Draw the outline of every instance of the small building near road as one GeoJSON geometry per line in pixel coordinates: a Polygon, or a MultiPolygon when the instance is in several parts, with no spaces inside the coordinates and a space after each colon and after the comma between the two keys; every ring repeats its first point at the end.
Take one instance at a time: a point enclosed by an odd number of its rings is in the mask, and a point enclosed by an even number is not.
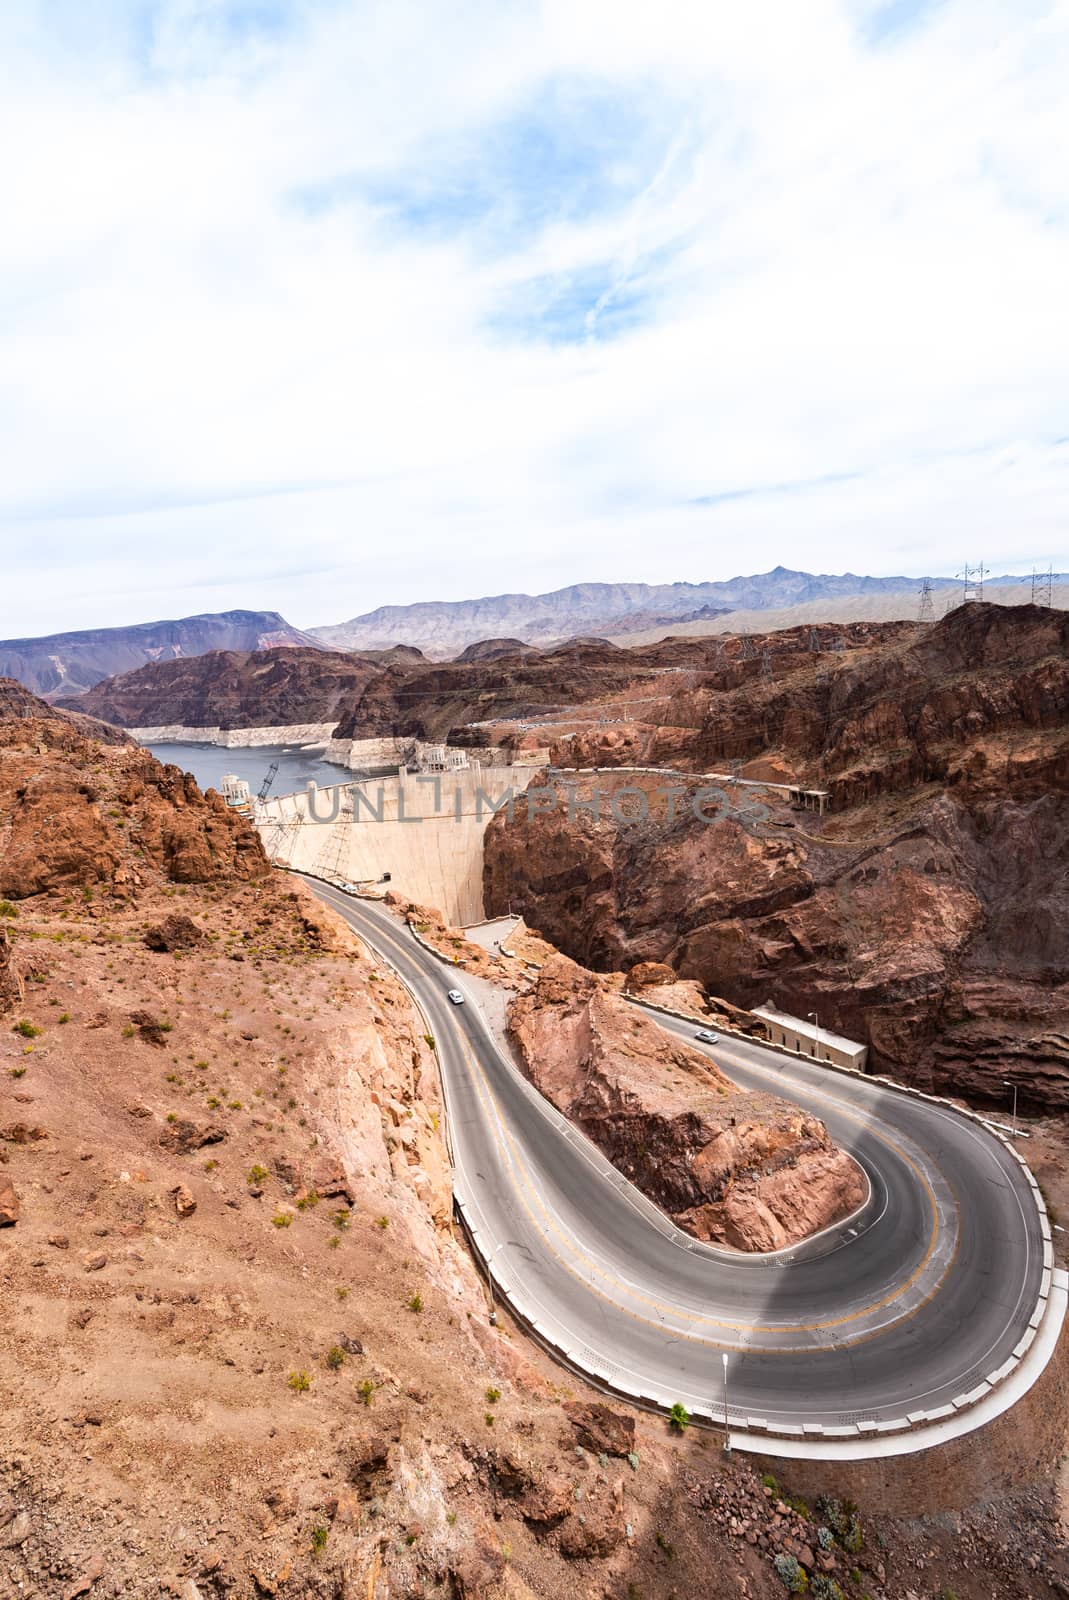
{"type": "Polygon", "coordinates": [[[763,1022],[768,1030],[770,1042],[815,1060],[830,1062],[864,1072],[867,1064],[867,1046],[832,1032],[810,1019],[803,1020],[781,1011],[768,1002],[765,1006],[753,1008],[752,1014],[763,1022]]]}

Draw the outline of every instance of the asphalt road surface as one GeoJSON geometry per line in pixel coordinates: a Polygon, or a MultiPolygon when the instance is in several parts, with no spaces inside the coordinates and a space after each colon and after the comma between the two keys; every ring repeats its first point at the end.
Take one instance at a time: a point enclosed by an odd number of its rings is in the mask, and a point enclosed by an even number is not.
{"type": "MultiPolygon", "coordinates": [[[[802,1245],[776,1255],[744,1256],[695,1242],[676,1228],[545,1101],[497,1046],[469,988],[466,1005],[452,1006],[445,992],[465,981],[422,948],[390,913],[308,878],[307,882],[396,970],[430,1019],[442,1073],[457,1196],[499,1291],[514,1291],[527,1319],[577,1364],[610,1384],[724,1415],[723,1352],[729,1352],[728,1403],[732,1427],[756,1416],[778,1424],[885,1422],[939,1407],[969,1392],[1009,1358],[1035,1309],[1043,1268],[1043,1235],[1027,1181],[1012,1155],[980,1126],[938,1106],[739,1040],[724,1038],[708,1051],[740,1086],[779,1093],[820,1117],[870,1177],[870,1194],[860,1213],[802,1245]]],[[[694,1026],[658,1015],[661,1025],[694,1043],[694,1026]]]]}

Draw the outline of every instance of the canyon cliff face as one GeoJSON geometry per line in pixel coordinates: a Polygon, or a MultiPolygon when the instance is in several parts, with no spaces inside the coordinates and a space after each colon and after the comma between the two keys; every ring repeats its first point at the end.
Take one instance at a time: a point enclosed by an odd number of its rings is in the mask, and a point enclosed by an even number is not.
{"type": "Polygon", "coordinates": [[[867,1196],[866,1180],[852,1159],[832,1144],[823,1123],[777,1097],[744,1093],[701,1051],[670,1036],[599,977],[556,954],[546,961],[534,990],[515,996],[509,1008],[509,1034],[529,1078],[552,1103],[591,1138],[611,1161],[681,1226],[696,1237],[746,1251],[774,1250],[793,1244],[855,1210],[867,1196]]]}
{"type": "MultiPolygon", "coordinates": [[[[604,803],[598,819],[563,801],[543,816],[496,817],[485,838],[487,914],[500,910],[508,893],[532,925],[568,954],[603,971],[656,960],[743,1007],[770,1001],[798,1015],[816,1010],[824,1025],[870,1044],[872,1065],[928,1087],[1006,1103],[1005,1078],[1018,1083],[1023,1103],[1069,1107],[1069,889],[1069,614],[1026,607],[968,606],[929,628],[734,689],[688,694],[690,723],[638,739],[645,760],[670,752],[696,772],[733,765],[740,774],[820,786],[832,795],[829,815],[792,811],[775,791],[730,790],[739,813],[702,823],[683,802],[672,821],[653,799],[648,820],[620,825],[604,803]]],[[[579,758],[610,766],[622,730],[583,738],[579,758]]],[[[656,788],[657,780],[626,775],[627,784],[656,788]]],[[[562,763],[571,751],[563,740],[554,753],[562,763]]]]}
{"type": "Polygon", "coordinates": [[[190,659],[166,660],[105,680],[73,702],[77,709],[125,727],[146,728],[174,725],[236,729],[332,722],[382,669],[382,662],[310,648],[278,648],[258,651],[213,651],[190,659]]]}

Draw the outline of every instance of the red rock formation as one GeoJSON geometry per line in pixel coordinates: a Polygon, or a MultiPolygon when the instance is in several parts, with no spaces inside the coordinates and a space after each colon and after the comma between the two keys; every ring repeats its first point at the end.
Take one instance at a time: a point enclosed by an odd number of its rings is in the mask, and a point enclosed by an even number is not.
{"type": "MultiPolygon", "coordinates": [[[[620,825],[604,805],[599,821],[562,804],[546,815],[495,819],[486,836],[485,890],[488,915],[502,910],[507,894],[556,946],[599,970],[655,961],[744,1007],[768,1000],[798,1015],[815,1010],[827,1026],[869,1043],[874,1065],[919,1083],[1005,1103],[1005,1078],[1017,1080],[1025,1103],[1069,1107],[1069,1047],[1064,1024],[1069,975],[1069,614],[1026,607],[968,606],[922,633],[903,631],[851,653],[814,657],[809,666],[707,697],[706,709],[693,728],[666,728],[656,737],[703,770],[735,758],[761,763],[754,774],[779,782],[786,772],[832,792],[829,816],[793,812],[772,790],[760,795],[769,814],[699,823],[684,805],[673,823],[655,809],[647,823],[620,825]]],[[[753,791],[731,792],[742,807],[753,791]]],[[[627,784],[657,785],[629,774],[627,784]]]]}
{"type": "Polygon", "coordinates": [[[286,647],[261,650],[218,650],[192,657],[154,662],[104,680],[72,702],[80,709],[123,726],[145,728],[172,724],[233,729],[329,722],[336,719],[382,669],[384,663],[365,656],[339,654],[319,649],[286,647]]]}
{"type": "Polygon", "coordinates": [[[822,1123],[779,1098],[741,1092],[704,1053],[671,1037],[615,993],[613,985],[556,954],[545,963],[535,989],[511,1001],[508,1027],[528,1076],[559,1110],[575,1122],[632,1181],[694,1235],[745,1250],[779,1249],[804,1237],[855,1209],[866,1196],[865,1180],[853,1160],[833,1146],[822,1123]]]}
{"type": "Polygon", "coordinates": [[[0,683],[0,895],[16,900],[51,889],[111,885],[126,893],[155,872],[174,882],[202,882],[229,877],[247,879],[268,870],[258,834],[216,794],[203,795],[190,775],[173,766],[165,766],[107,725],[53,710],[16,685],[0,683]]]}
{"type": "Polygon", "coordinates": [[[15,959],[12,944],[6,928],[0,927],[0,1017],[19,1006],[23,1000],[25,992],[23,978],[15,959]]]}

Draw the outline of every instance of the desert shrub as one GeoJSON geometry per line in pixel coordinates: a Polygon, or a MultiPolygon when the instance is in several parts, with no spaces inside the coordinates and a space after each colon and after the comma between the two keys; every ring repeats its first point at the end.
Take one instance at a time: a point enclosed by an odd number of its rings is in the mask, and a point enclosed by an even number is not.
{"type": "Polygon", "coordinates": [[[287,1380],[288,1385],[293,1392],[298,1393],[307,1392],[311,1387],[311,1380],[306,1370],[295,1370],[290,1373],[287,1380]]]}
{"type": "Polygon", "coordinates": [[[336,1371],[344,1364],[345,1358],[345,1353],[339,1345],[335,1345],[330,1348],[325,1358],[325,1364],[328,1369],[336,1371]]]}
{"type": "Polygon", "coordinates": [[[813,1577],[811,1591],[816,1600],[845,1600],[844,1591],[837,1581],[829,1576],[821,1574],[813,1577]]]}
{"type": "Polygon", "coordinates": [[[406,1301],[406,1305],[409,1310],[414,1313],[418,1313],[422,1312],[423,1306],[423,1301],[422,1296],[419,1291],[415,1291],[408,1296],[406,1301]]]}
{"type": "Polygon", "coordinates": [[[855,1554],[860,1550],[863,1541],[860,1517],[856,1506],[851,1500],[843,1501],[833,1496],[822,1495],[817,1499],[816,1510],[821,1520],[830,1530],[841,1547],[849,1553],[855,1554]]]}
{"type": "Polygon", "coordinates": [[[780,1553],[775,1556],[773,1564],[778,1577],[788,1592],[796,1594],[806,1593],[809,1588],[807,1574],[795,1557],[786,1553],[780,1553]]]}
{"type": "Polygon", "coordinates": [[[17,906],[11,901],[7,899],[0,899],[0,916],[8,918],[15,918],[19,914],[17,906]]]}
{"type": "Polygon", "coordinates": [[[487,1403],[492,1405],[497,1403],[501,1398],[501,1390],[492,1386],[487,1388],[485,1395],[487,1403]]]}
{"type": "Polygon", "coordinates": [[[21,1019],[13,1025],[12,1031],[25,1039],[32,1039],[40,1036],[43,1030],[28,1019],[21,1019]]]}
{"type": "Polygon", "coordinates": [[[272,1217],[272,1222],[275,1227],[280,1229],[290,1227],[293,1221],[293,1217],[292,1213],[286,1212],[280,1212],[272,1217]]]}
{"type": "Polygon", "coordinates": [[[261,1164],[255,1163],[249,1171],[247,1180],[250,1185],[255,1186],[259,1186],[266,1182],[269,1175],[268,1169],[261,1164]]]}

